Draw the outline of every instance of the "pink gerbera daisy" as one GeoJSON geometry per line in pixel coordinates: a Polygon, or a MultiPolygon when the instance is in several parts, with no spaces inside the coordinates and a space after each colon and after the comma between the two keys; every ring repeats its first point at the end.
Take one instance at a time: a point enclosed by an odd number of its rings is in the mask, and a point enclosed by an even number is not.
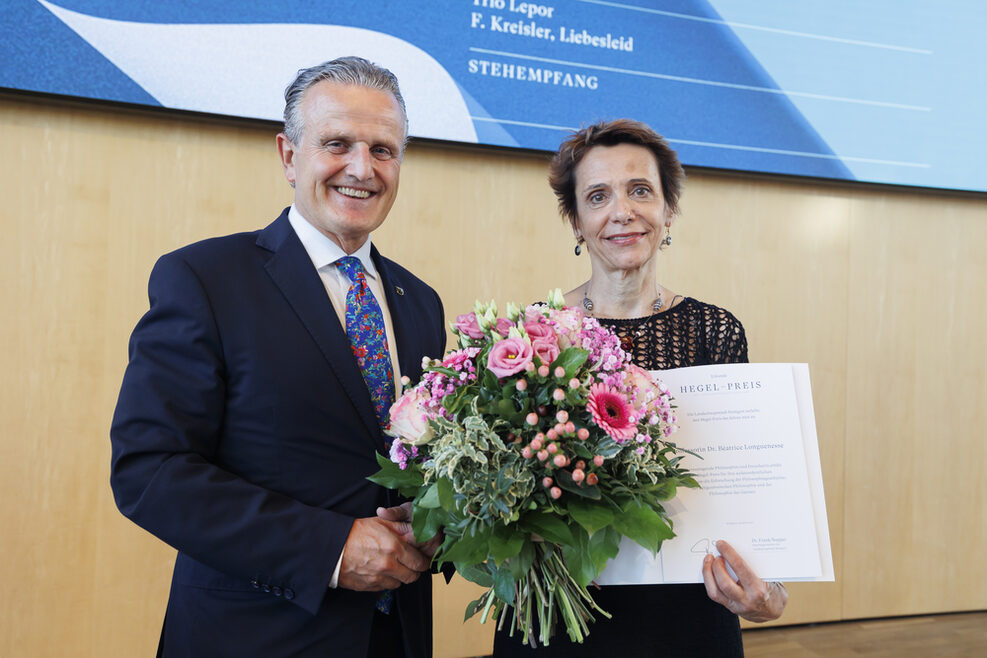
{"type": "Polygon", "coordinates": [[[636,422],[633,416],[633,409],[629,402],[619,393],[603,384],[597,383],[590,386],[587,408],[590,412],[594,422],[617,442],[621,443],[635,436],[637,432],[636,422]]]}

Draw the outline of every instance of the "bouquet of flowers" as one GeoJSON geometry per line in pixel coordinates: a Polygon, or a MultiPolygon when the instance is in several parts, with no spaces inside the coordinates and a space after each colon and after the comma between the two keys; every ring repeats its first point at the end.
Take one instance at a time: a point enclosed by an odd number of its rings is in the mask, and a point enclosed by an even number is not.
{"type": "Polygon", "coordinates": [[[413,499],[412,527],[417,541],[427,541],[443,530],[444,539],[433,560],[452,564],[463,577],[488,589],[466,609],[466,619],[480,612],[483,623],[492,616],[533,646],[547,645],[561,619],[571,640],[582,643],[596,614],[610,616],[596,605],[587,588],[616,554],[622,535],[655,552],[674,534],[661,501],[671,499],[679,486],[699,486],[681,463],[684,452],[668,439],[677,427],[670,393],[646,371],[630,363],[616,335],[576,308],[564,307],[560,290],[555,290],[546,305],[507,306],[506,317],[498,317],[496,304],[476,304],[474,312],[459,316],[451,327],[459,343],[440,360],[425,359],[423,378],[400,397],[390,409],[390,459],[378,456],[381,470],[370,479],[413,499]]]}

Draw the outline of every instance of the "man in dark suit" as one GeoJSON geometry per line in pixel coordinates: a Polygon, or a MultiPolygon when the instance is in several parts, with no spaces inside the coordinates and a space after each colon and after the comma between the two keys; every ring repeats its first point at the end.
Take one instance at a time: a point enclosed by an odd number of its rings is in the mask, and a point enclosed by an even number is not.
{"type": "Polygon", "coordinates": [[[386,491],[364,479],[377,470],[375,454],[387,450],[380,422],[387,410],[375,405],[362,361],[368,347],[348,334],[347,312],[352,281],[344,272],[341,257],[356,258],[383,324],[383,358],[398,392],[402,375],[418,378],[423,355],[441,356],[445,341],[442,305],[435,291],[372,247],[369,234],[384,222],[395,198],[407,134],[405,106],[393,74],[359,58],[342,58],[301,72],[286,92],[285,129],[276,139],[286,178],[294,189],[294,203],[264,230],[202,241],[161,257],[154,267],[149,285],[150,308],[132,333],[128,364],[112,426],[112,486],[118,507],[126,516],[178,550],[159,653],[166,656],[428,656],[431,652],[430,576],[426,573],[434,546],[415,546],[386,491]]]}

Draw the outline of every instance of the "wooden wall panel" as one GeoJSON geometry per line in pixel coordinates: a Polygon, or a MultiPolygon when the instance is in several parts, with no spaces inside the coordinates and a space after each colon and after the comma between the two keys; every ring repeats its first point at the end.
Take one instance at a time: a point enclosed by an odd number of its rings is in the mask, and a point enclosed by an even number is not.
{"type": "Polygon", "coordinates": [[[8,472],[0,482],[2,504],[4,575],[14,586],[0,601],[0,655],[147,655],[153,651],[164,608],[173,551],[122,518],[113,505],[108,483],[109,457],[108,428],[126,358],[126,343],[130,330],[147,305],[145,283],[156,256],[195,239],[258,225],[291,199],[281,184],[271,136],[256,131],[181,121],[150,120],[145,116],[41,104],[23,100],[5,100],[0,107],[0,138],[8,149],[0,170],[8,195],[3,212],[3,228],[10,257],[3,260],[3,304],[11,312],[2,333],[7,359],[0,385],[4,428],[0,448],[8,472]]]}
{"type": "MultiPolygon", "coordinates": [[[[670,288],[729,308],[746,324],[752,360],[810,362],[838,582],[795,586],[783,623],[987,607],[984,565],[975,557],[987,550],[984,469],[985,352],[979,343],[986,272],[981,254],[987,247],[986,199],[694,173],[688,180],[672,248],[660,256],[659,277],[670,288]]],[[[0,300],[9,315],[0,332],[6,352],[0,383],[0,456],[7,469],[0,483],[4,591],[0,596],[0,655],[62,656],[150,655],[156,645],[174,552],[117,513],[108,484],[110,418],[126,359],[126,339],[146,305],[146,278],[158,255],[200,238],[265,226],[291,198],[278,164],[270,126],[133,112],[0,95],[0,138],[6,149],[0,172],[7,194],[0,219],[7,247],[0,300]]],[[[522,302],[543,299],[549,287],[571,288],[588,277],[588,259],[573,257],[571,233],[558,217],[545,177],[546,157],[439,145],[412,145],[403,168],[399,200],[374,241],[437,288],[450,318],[471,308],[475,296],[522,302]]],[[[463,604],[477,594],[471,585],[460,580],[436,588],[437,656],[478,655],[489,650],[492,626],[461,625],[463,604]]]]}
{"type": "Polygon", "coordinates": [[[987,604],[987,566],[980,557],[987,547],[987,490],[983,474],[987,465],[987,353],[983,338],[986,315],[982,301],[987,295],[987,265],[982,255],[987,242],[987,208],[982,200],[940,198],[916,194],[858,193],[852,214],[849,315],[852,320],[848,353],[846,461],[845,597],[844,617],[863,617],[984,608],[987,604]]]}

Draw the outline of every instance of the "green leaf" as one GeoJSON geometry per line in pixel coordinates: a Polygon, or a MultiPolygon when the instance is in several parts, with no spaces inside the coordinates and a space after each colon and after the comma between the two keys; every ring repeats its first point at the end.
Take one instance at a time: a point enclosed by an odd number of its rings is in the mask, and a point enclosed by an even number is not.
{"type": "Polygon", "coordinates": [[[683,486],[689,488],[700,488],[699,483],[692,477],[683,477],[679,479],[679,486],[683,486]]]}
{"type": "Polygon", "coordinates": [[[563,546],[563,555],[570,574],[581,588],[588,586],[598,574],[589,547],[589,539],[586,533],[580,529],[576,534],[577,540],[575,544],[563,546]]]}
{"type": "Polygon", "coordinates": [[[455,493],[452,482],[447,478],[443,477],[438,479],[436,483],[440,506],[450,514],[455,514],[457,510],[455,498],[455,493]]]}
{"type": "Polygon", "coordinates": [[[618,554],[620,541],[621,537],[620,533],[610,526],[594,533],[589,540],[589,549],[594,566],[598,573],[602,572],[609,560],[614,558],[618,554]]]}
{"type": "Polygon", "coordinates": [[[614,441],[610,438],[606,438],[599,443],[596,448],[596,453],[606,458],[612,457],[621,451],[622,446],[614,441]]]}
{"type": "Polygon", "coordinates": [[[488,555],[489,535],[489,528],[486,532],[475,535],[465,534],[450,544],[440,556],[441,561],[448,562],[456,562],[479,563],[485,561],[488,555]]]}
{"type": "Polygon", "coordinates": [[[632,501],[625,506],[622,512],[615,515],[613,526],[618,532],[651,551],[656,554],[663,541],[674,537],[674,533],[665,521],[651,508],[632,501]]]}
{"type": "Polygon", "coordinates": [[[439,531],[443,527],[451,520],[448,514],[441,508],[424,508],[417,505],[413,506],[412,527],[416,541],[425,542],[433,538],[439,531]]]}
{"type": "Polygon", "coordinates": [[[417,541],[427,541],[432,537],[425,537],[428,533],[426,528],[427,522],[432,510],[419,507],[416,501],[413,505],[412,516],[412,527],[413,533],[417,541]]]}
{"type": "Polygon", "coordinates": [[[566,445],[566,450],[571,452],[575,456],[588,460],[591,460],[595,455],[586,444],[586,443],[578,441],[569,441],[566,445]]]}
{"type": "Polygon", "coordinates": [[[403,470],[395,463],[377,453],[377,461],[381,470],[367,478],[367,479],[381,486],[391,489],[398,489],[404,496],[413,497],[417,494],[418,488],[424,484],[424,478],[416,464],[409,464],[407,468],[403,470]]]}
{"type": "Polygon", "coordinates": [[[485,595],[469,603],[465,611],[464,622],[468,620],[480,611],[485,605],[487,596],[485,592],[485,595]]]}
{"type": "Polygon", "coordinates": [[[455,564],[456,571],[467,580],[483,587],[489,588],[493,586],[493,579],[485,564],[470,564],[459,562],[455,564]]]}
{"type": "Polygon", "coordinates": [[[521,532],[514,526],[505,526],[498,524],[494,529],[490,537],[489,547],[490,553],[497,565],[501,564],[506,560],[512,558],[519,554],[525,541],[525,534],[521,532]]]}
{"type": "Polygon", "coordinates": [[[500,399],[493,406],[495,416],[509,419],[516,415],[517,411],[512,399],[500,399]]]}
{"type": "Polygon", "coordinates": [[[416,502],[418,506],[428,509],[438,508],[440,505],[438,487],[436,483],[434,483],[425,490],[424,494],[419,496],[416,502]]]}
{"type": "Polygon", "coordinates": [[[484,374],[482,380],[482,386],[489,391],[495,390],[499,390],[499,382],[497,376],[491,371],[485,368],[484,369],[484,374]]]}
{"type": "Polygon", "coordinates": [[[523,519],[523,527],[526,531],[536,533],[547,541],[562,545],[570,544],[574,541],[572,532],[564,520],[550,513],[527,514],[523,519]]]}
{"type": "Polygon", "coordinates": [[[573,480],[570,472],[566,470],[559,470],[555,472],[555,481],[560,488],[575,494],[581,497],[595,500],[599,500],[601,495],[600,490],[598,485],[594,485],[578,484],[573,480]]]}
{"type": "Polygon", "coordinates": [[[551,365],[552,369],[559,366],[563,367],[566,374],[566,378],[572,378],[576,372],[586,361],[589,355],[589,351],[581,348],[571,347],[562,351],[551,365]]]}
{"type": "Polygon", "coordinates": [[[441,373],[449,377],[453,378],[458,379],[461,373],[450,368],[441,366],[432,366],[427,368],[426,367],[426,372],[434,372],[441,373]]]}
{"type": "Polygon", "coordinates": [[[442,399],[442,405],[449,411],[452,416],[456,416],[466,405],[468,400],[478,392],[474,385],[460,387],[452,396],[447,396],[442,399]]]}
{"type": "Polygon", "coordinates": [[[663,479],[652,491],[654,496],[657,500],[662,501],[669,500],[675,496],[676,490],[676,484],[674,480],[670,479],[663,479]]]}
{"type": "Polygon", "coordinates": [[[581,499],[572,499],[568,501],[567,508],[573,519],[589,533],[592,534],[612,523],[614,519],[614,511],[606,506],[602,503],[593,504],[581,499]]]}
{"type": "Polygon", "coordinates": [[[493,586],[496,596],[509,605],[513,605],[515,596],[515,584],[514,579],[509,569],[497,569],[493,574],[493,586]]]}
{"type": "Polygon", "coordinates": [[[512,558],[508,561],[508,565],[515,579],[519,580],[526,574],[533,564],[535,556],[535,547],[532,541],[525,540],[520,551],[516,557],[512,558]]]}

